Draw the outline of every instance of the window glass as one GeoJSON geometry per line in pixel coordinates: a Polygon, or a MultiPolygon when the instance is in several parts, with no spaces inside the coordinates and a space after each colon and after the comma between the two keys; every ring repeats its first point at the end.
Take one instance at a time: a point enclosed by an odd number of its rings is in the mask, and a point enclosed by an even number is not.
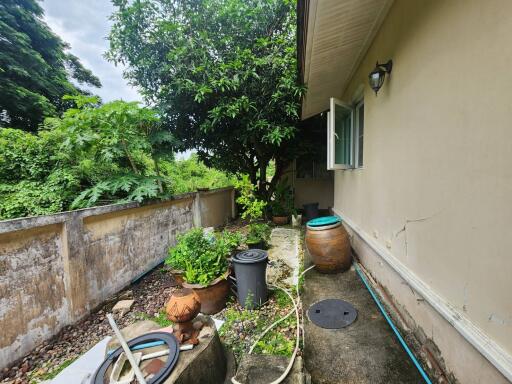
{"type": "Polygon", "coordinates": [[[343,105],[334,104],[335,115],[334,122],[334,164],[350,166],[352,157],[352,110],[343,105]]]}

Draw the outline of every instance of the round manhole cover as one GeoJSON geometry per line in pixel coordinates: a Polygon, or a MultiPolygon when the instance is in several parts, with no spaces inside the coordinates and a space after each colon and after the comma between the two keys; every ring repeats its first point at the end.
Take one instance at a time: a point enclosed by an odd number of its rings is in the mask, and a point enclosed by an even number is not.
{"type": "Polygon", "coordinates": [[[339,329],[347,326],[354,322],[357,316],[357,310],[349,303],[345,301],[337,299],[326,299],[313,304],[308,310],[308,317],[313,323],[320,327],[328,329],[339,329]]]}

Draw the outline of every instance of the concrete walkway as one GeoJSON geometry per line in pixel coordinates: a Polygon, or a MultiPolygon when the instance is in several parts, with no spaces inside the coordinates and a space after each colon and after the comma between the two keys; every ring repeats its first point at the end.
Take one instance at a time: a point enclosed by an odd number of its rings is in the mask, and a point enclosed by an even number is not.
{"type": "Polygon", "coordinates": [[[269,282],[275,282],[288,287],[294,287],[298,280],[300,262],[299,258],[300,236],[300,229],[277,227],[272,230],[270,242],[271,246],[268,253],[270,263],[268,267],[267,275],[269,282]]]}
{"type": "Polygon", "coordinates": [[[356,272],[352,270],[336,275],[322,275],[313,270],[306,274],[303,298],[303,306],[305,313],[309,306],[320,300],[331,298],[341,299],[349,302],[358,310],[358,317],[354,323],[343,329],[331,330],[321,328],[312,323],[305,314],[305,344],[304,353],[305,367],[310,374],[313,384],[331,384],[340,383],[347,384],[422,383],[423,380],[378,309],[356,272]]]}

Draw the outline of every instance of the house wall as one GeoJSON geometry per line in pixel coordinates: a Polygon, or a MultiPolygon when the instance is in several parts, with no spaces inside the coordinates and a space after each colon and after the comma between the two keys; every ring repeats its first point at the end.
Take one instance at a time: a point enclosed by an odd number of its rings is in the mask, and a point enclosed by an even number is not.
{"type": "Polygon", "coordinates": [[[399,308],[411,314],[416,326],[439,348],[447,368],[462,383],[495,383],[508,382],[495,367],[512,379],[512,256],[512,233],[510,226],[512,219],[512,54],[512,2],[507,0],[396,0],[363,60],[355,72],[348,88],[334,95],[349,103],[360,86],[364,83],[365,116],[364,169],[336,171],[334,206],[352,232],[354,248],[374,278],[387,289],[399,308]],[[383,62],[393,58],[393,72],[376,97],[367,84],[368,75],[377,60],[383,62]]]}
{"type": "Polygon", "coordinates": [[[311,177],[303,178],[297,177],[296,162],[294,161],[289,167],[286,174],[289,178],[294,191],[294,205],[296,209],[303,209],[304,204],[314,203],[319,202],[319,209],[328,209],[333,207],[334,197],[334,179],[329,172],[328,177],[311,177]]]}
{"type": "Polygon", "coordinates": [[[142,206],[133,203],[100,207],[46,216],[5,221],[0,222],[0,330],[0,369],[28,353],[37,345],[56,334],[65,326],[73,323],[87,315],[92,309],[127,285],[134,279],[159,264],[166,257],[168,246],[175,244],[176,235],[195,226],[221,226],[233,215],[233,188],[225,188],[206,192],[181,195],[171,200],[142,206]]]}

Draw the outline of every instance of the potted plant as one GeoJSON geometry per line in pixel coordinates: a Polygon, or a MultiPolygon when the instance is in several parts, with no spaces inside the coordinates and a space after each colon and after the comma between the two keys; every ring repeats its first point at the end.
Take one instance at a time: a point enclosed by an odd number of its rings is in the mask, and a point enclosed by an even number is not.
{"type": "Polygon", "coordinates": [[[201,312],[207,314],[215,314],[225,307],[226,299],[229,292],[229,285],[227,279],[229,272],[229,266],[228,257],[239,244],[241,239],[240,235],[229,233],[225,231],[221,234],[205,234],[202,228],[195,228],[179,237],[177,245],[169,251],[169,256],[165,263],[175,270],[182,271],[183,287],[193,289],[199,297],[201,302],[201,312]]]}
{"type": "Polygon", "coordinates": [[[270,207],[272,215],[272,221],[277,225],[284,225],[288,223],[289,217],[294,211],[294,207],[293,196],[291,188],[288,184],[286,179],[285,179],[278,183],[275,189],[270,203],[270,207]]]}
{"type": "Polygon", "coordinates": [[[249,249],[267,249],[269,244],[270,239],[271,229],[269,225],[265,223],[251,223],[249,226],[249,231],[246,238],[246,243],[249,249]]]}

